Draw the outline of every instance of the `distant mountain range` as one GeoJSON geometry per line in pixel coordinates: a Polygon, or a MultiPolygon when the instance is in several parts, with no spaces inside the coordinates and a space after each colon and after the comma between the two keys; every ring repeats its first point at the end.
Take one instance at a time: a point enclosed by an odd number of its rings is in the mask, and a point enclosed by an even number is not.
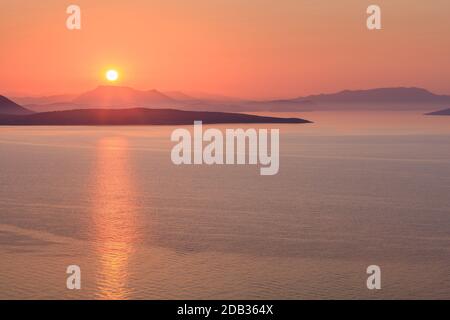
{"type": "Polygon", "coordinates": [[[419,88],[410,88],[401,87],[397,88],[379,88],[367,90],[359,90],[353,91],[347,90],[332,94],[311,95],[300,99],[307,99],[319,103],[348,104],[365,104],[369,103],[374,104],[413,104],[446,103],[450,102],[450,96],[446,95],[437,95],[425,89],[419,88]]]}
{"type": "Polygon", "coordinates": [[[0,114],[24,115],[28,114],[32,114],[33,112],[19,105],[14,102],[3,96],[0,96],[0,114]]]}
{"type": "Polygon", "coordinates": [[[79,95],[74,95],[67,94],[63,95],[57,95],[45,96],[31,97],[27,96],[23,97],[12,97],[11,99],[17,103],[21,105],[40,105],[51,104],[60,103],[66,101],[71,101],[77,97],[79,95]]]}
{"type": "Polygon", "coordinates": [[[432,111],[444,104],[450,104],[450,95],[438,95],[421,88],[407,88],[403,87],[393,88],[380,88],[365,90],[347,90],[336,93],[305,96],[291,99],[268,100],[258,101],[223,97],[204,94],[200,97],[178,91],[162,92],[155,90],[137,90],[129,87],[115,86],[100,86],[78,96],[55,96],[36,98],[17,98],[13,100],[26,102],[25,107],[34,111],[39,112],[95,108],[133,108],[137,107],[152,108],[173,108],[181,110],[194,111],[248,112],[296,112],[330,110],[413,110],[432,111]]]}
{"type": "Polygon", "coordinates": [[[170,109],[155,109],[133,108],[131,109],[90,109],[61,111],[37,113],[28,115],[12,115],[0,114],[0,125],[189,125],[199,120],[206,124],[233,123],[310,123],[310,121],[297,118],[289,118],[267,117],[236,113],[210,112],[203,112],[185,111],[170,109]]]}
{"type": "Polygon", "coordinates": [[[127,87],[111,86],[100,86],[93,90],[85,93],[72,100],[73,104],[98,107],[111,107],[109,108],[118,107],[134,107],[155,106],[174,105],[178,101],[156,90],[142,91],[127,87]]]}
{"type": "Polygon", "coordinates": [[[150,90],[144,91],[122,86],[100,86],[92,90],[75,97],[71,97],[71,101],[55,101],[56,96],[38,98],[34,99],[29,97],[21,98],[15,98],[16,101],[22,101],[27,102],[26,107],[37,112],[57,111],[77,109],[100,108],[132,108],[136,107],[153,108],[174,108],[189,111],[211,111],[234,112],[267,111],[295,111],[304,110],[311,105],[311,102],[303,101],[256,101],[242,100],[213,95],[201,94],[201,98],[192,96],[179,91],[163,92],[156,90],[150,90]],[[46,101],[50,103],[41,103],[46,101]]]}
{"type": "Polygon", "coordinates": [[[446,109],[445,109],[433,112],[428,113],[425,115],[429,115],[446,116],[450,116],[450,108],[446,109]]]}

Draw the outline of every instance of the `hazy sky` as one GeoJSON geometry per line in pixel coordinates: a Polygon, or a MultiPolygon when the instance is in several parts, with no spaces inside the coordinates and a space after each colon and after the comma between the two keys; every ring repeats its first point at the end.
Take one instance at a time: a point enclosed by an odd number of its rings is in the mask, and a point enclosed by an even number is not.
{"type": "Polygon", "coordinates": [[[32,95],[66,93],[74,93],[89,90],[104,82],[103,72],[112,66],[121,72],[120,84],[142,89],[198,91],[251,98],[287,97],[333,91],[384,86],[422,86],[438,93],[450,93],[450,0],[339,0],[100,0],[0,0],[0,94],[28,94],[32,95]],[[366,27],[366,6],[375,3],[382,7],[382,31],[369,31],[366,27]],[[66,7],[71,4],[78,4],[82,10],[82,31],[69,31],[66,27],[66,7]]]}

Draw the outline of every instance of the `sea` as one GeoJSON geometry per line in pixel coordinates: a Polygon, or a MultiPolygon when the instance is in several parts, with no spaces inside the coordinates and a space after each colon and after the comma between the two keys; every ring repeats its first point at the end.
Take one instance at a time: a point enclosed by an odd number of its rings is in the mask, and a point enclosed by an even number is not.
{"type": "Polygon", "coordinates": [[[419,112],[314,112],[269,114],[312,120],[313,124],[234,124],[209,125],[204,128],[280,129],[280,167],[277,175],[262,177],[256,165],[174,165],[171,158],[173,126],[110,126],[0,127],[0,299],[450,299],[450,117],[425,116],[419,112]],[[369,290],[367,268],[374,265],[380,268],[381,290],[369,290]],[[68,266],[80,267],[80,290],[68,288],[68,266]]]}

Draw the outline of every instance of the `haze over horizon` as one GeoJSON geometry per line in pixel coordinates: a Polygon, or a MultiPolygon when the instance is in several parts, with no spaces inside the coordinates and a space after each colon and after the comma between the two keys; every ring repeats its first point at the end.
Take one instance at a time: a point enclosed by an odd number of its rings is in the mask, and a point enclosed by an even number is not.
{"type": "Polygon", "coordinates": [[[436,95],[445,95],[450,96],[450,92],[436,92],[427,88],[412,86],[396,86],[388,87],[386,86],[362,88],[344,88],[333,91],[325,92],[313,92],[302,95],[295,95],[279,97],[251,98],[252,97],[245,98],[238,96],[228,96],[220,93],[200,91],[193,92],[181,90],[160,90],[157,88],[138,88],[126,85],[120,85],[101,83],[95,87],[78,92],[64,92],[44,94],[4,94],[0,92],[1,95],[11,98],[27,99],[52,98],[50,97],[62,98],[56,102],[70,102],[72,99],[91,91],[104,87],[109,87],[126,88],[139,91],[153,91],[157,93],[165,95],[176,100],[183,100],[181,97],[204,99],[210,97],[222,98],[227,101],[234,99],[241,100],[270,101],[280,99],[287,99],[306,98],[312,96],[330,95],[339,94],[344,92],[348,92],[368,91],[382,89],[413,89],[424,90],[436,95]],[[71,98],[68,100],[64,100],[65,97],[71,98]]]}
{"type": "Polygon", "coordinates": [[[82,31],[70,31],[65,28],[67,3],[51,0],[34,1],[3,1],[0,5],[0,30],[15,30],[1,33],[2,46],[9,49],[0,51],[1,93],[8,96],[28,95],[35,96],[80,93],[102,84],[104,71],[116,67],[122,76],[117,84],[144,90],[153,88],[163,91],[204,92],[248,99],[274,99],[340,91],[346,89],[365,89],[381,87],[421,87],[438,94],[450,94],[450,41],[447,36],[450,3],[441,0],[437,6],[417,0],[377,1],[382,10],[382,31],[369,31],[366,27],[366,8],[372,1],[349,0],[327,3],[287,0],[275,7],[271,1],[201,0],[189,4],[180,0],[150,2],[141,0],[119,1],[76,1],[82,11],[82,31]]]}

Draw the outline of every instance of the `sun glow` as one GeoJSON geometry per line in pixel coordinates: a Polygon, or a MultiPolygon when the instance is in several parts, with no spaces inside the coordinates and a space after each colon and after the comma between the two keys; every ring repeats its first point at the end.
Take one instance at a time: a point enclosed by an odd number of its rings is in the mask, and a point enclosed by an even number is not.
{"type": "Polygon", "coordinates": [[[115,70],[108,70],[106,73],[106,79],[109,81],[113,82],[117,80],[118,80],[119,76],[119,73],[115,70]]]}

